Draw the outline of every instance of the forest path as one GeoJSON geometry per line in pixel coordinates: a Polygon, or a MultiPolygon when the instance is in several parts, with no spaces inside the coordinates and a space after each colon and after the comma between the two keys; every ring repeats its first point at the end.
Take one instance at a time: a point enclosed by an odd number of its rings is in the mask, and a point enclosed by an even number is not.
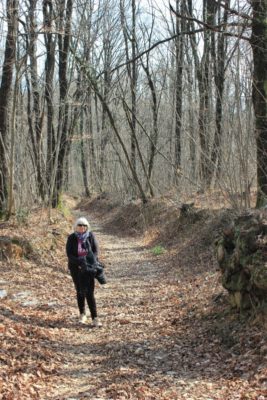
{"type": "Polygon", "coordinates": [[[106,271],[108,284],[104,286],[97,284],[96,295],[99,317],[104,326],[100,328],[92,328],[88,325],[79,325],[74,288],[68,275],[62,282],[64,293],[68,293],[66,306],[62,305],[62,323],[59,329],[59,335],[62,339],[60,349],[64,362],[58,377],[42,396],[48,399],[72,400],[77,399],[182,399],[214,399],[240,399],[240,392],[249,384],[243,378],[232,381],[233,377],[226,367],[225,360],[231,360],[231,351],[221,341],[214,326],[212,332],[209,318],[205,319],[205,309],[199,300],[205,298],[205,293],[214,283],[214,274],[207,273],[196,277],[182,273],[179,278],[172,276],[173,283],[168,273],[169,265],[155,263],[155,257],[143,245],[141,240],[120,237],[103,232],[99,221],[93,221],[93,226],[102,251],[108,264],[106,271]]]}
{"type": "MultiPolygon", "coordinates": [[[[1,286],[8,291],[8,296],[2,300],[0,318],[0,400],[79,400],[83,399],[146,400],[262,400],[267,398],[266,377],[266,347],[263,332],[250,326],[246,331],[232,312],[224,316],[225,307],[219,307],[221,288],[218,284],[218,273],[211,267],[209,255],[198,257],[199,236],[189,241],[181,236],[181,255],[173,264],[163,255],[156,257],[140,238],[124,237],[106,232],[102,219],[96,218],[92,222],[106,266],[107,285],[101,287],[97,282],[96,295],[99,317],[104,326],[97,328],[79,324],[75,292],[67,267],[65,251],[66,236],[57,231],[59,225],[55,219],[54,227],[47,223],[47,218],[38,216],[31,223],[30,228],[35,227],[39,231],[29,233],[29,227],[23,227],[22,236],[31,238],[37,248],[45,233],[52,238],[50,242],[42,243],[41,259],[33,260],[1,261],[1,286]]],[[[10,233],[8,224],[1,230],[6,236],[10,233]]],[[[63,221],[67,233],[70,225],[63,221]]]]}

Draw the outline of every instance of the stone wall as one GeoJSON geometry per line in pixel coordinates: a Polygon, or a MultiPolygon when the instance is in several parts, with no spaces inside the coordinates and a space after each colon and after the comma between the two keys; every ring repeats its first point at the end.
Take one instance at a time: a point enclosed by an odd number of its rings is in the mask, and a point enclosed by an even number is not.
{"type": "Polygon", "coordinates": [[[215,242],[216,250],[216,255],[221,273],[221,281],[223,286],[229,293],[231,304],[239,309],[244,309],[253,307],[257,308],[260,305],[267,304],[267,211],[251,210],[235,218],[223,228],[215,242]]]}

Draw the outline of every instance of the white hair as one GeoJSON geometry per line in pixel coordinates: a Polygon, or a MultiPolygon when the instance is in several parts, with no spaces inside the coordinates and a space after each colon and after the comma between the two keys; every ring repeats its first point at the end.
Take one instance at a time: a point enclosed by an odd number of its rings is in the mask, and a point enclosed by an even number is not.
{"type": "Polygon", "coordinates": [[[87,226],[87,230],[90,231],[91,229],[90,225],[88,221],[85,217],[79,217],[76,221],[74,225],[74,229],[76,230],[77,226],[78,225],[80,224],[85,225],[87,226]]]}

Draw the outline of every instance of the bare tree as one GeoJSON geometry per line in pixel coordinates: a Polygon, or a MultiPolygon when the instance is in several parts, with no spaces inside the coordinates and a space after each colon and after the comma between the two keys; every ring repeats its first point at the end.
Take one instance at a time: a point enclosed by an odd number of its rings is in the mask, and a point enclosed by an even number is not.
{"type": "Polygon", "coordinates": [[[257,177],[258,187],[257,206],[259,207],[267,204],[267,39],[267,28],[266,24],[267,14],[267,4],[265,0],[252,0],[251,3],[253,11],[252,30],[251,43],[253,51],[254,66],[253,81],[253,100],[255,116],[256,141],[257,143],[257,177]]]}
{"type": "Polygon", "coordinates": [[[125,13],[125,0],[120,0],[121,23],[124,37],[125,46],[125,50],[127,65],[127,70],[128,76],[130,80],[131,98],[131,106],[132,110],[131,115],[131,120],[129,120],[131,132],[132,132],[131,139],[131,160],[133,168],[136,169],[136,116],[137,108],[136,101],[137,79],[137,64],[135,59],[136,57],[137,48],[136,25],[136,0],[131,0],[131,29],[129,30],[125,13]],[[131,57],[132,61],[129,64],[130,56],[130,51],[129,46],[131,49],[131,57]]]}
{"type": "Polygon", "coordinates": [[[226,28],[228,20],[228,8],[231,1],[227,0],[225,3],[226,7],[222,11],[220,7],[220,0],[218,6],[218,25],[222,27],[223,33],[218,33],[217,44],[217,49],[215,49],[215,43],[213,43],[213,49],[212,54],[214,66],[214,74],[216,94],[215,129],[214,140],[211,152],[211,169],[209,172],[210,177],[209,184],[211,183],[212,175],[217,163],[216,175],[216,179],[220,178],[221,169],[222,165],[222,122],[223,104],[224,84],[225,80],[226,60],[226,48],[227,44],[225,40],[224,32],[226,28]],[[224,12],[222,18],[221,17],[220,12],[224,12]]]}
{"type": "Polygon", "coordinates": [[[42,132],[44,120],[44,109],[42,103],[42,96],[38,77],[37,58],[37,39],[38,37],[36,15],[37,11],[37,0],[31,0],[29,3],[28,13],[26,18],[25,31],[26,51],[29,58],[30,64],[29,73],[26,67],[25,75],[26,79],[28,100],[27,101],[27,111],[29,131],[33,149],[34,162],[34,166],[36,170],[36,181],[39,195],[41,196],[42,200],[45,200],[46,190],[44,152],[42,138],[42,132]]]}
{"type": "Polygon", "coordinates": [[[8,27],[6,40],[5,51],[2,73],[2,77],[0,89],[0,212],[1,214],[5,212],[8,193],[8,179],[7,156],[7,139],[9,127],[9,120],[8,111],[9,103],[12,91],[12,83],[13,73],[16,57],[16,39],[18,23],[18,0],[7,0],[6,4],[7,18],[7,23],[8,27]]]}
{"type": "Polygon", "coordinates": [[[183,32],[185,31],[186,23],[185,19],[183,17],[185,13],[185,0],[176,0],[176,11],[177,15],[180,14],[183,18],[179,18],[176,15],[176,34],[177,36],[175,40],[175,74],[176,78],[175,87],[175,169],[178,170],[181,168],[181,142],[182,120],[183,93],[183,79],[184,57],[184,42],[185,38],[183,32]]]}
{"type": "Polygon", "coordinates": [[[51,192],[51,180],[53,169],[54,152],[56,143],[54,121],[54,108],[53,104],[54,92],[54,82],[55,58],[56,36],[53,31],[54,27],[55,14],[53,6],[53,2],[50,0],[43,0],[44,36],[45,46],[46,50],[45,71],[45,97],[47,109],[46,110],[47,127],[46,128],[47,141],[46,170],[46,179],[48,188],[50,188],[50,194],[51,192]]]}
{"type": "Polygon", "coordinates": [[[54,167],[56,171],[56,179],[52,201],[53,206],[57,205],[59,201],[59,197],[63,186],[64,168],[64,163],[66,159],[67,142],[69,131],[69,107],[67,97],[69,84],[68,79],[68,61],[72,26],[71,23],[73,7],[73,0],[61,0],[59,6],[58,33],[59,65],[59,100],[60,104],[59,107],[58,124],[57,137],[58,155],[56,151],[54,167]]]}

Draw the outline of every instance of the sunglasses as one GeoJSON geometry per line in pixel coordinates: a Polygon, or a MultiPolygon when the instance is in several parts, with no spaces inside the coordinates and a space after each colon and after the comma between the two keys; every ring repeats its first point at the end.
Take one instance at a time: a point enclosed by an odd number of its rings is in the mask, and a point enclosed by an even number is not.
{"type": "Polygon", "coordinates": [[[83,224],[77,224],[78,227],[87,227],[87,225],[83,224]]]}

